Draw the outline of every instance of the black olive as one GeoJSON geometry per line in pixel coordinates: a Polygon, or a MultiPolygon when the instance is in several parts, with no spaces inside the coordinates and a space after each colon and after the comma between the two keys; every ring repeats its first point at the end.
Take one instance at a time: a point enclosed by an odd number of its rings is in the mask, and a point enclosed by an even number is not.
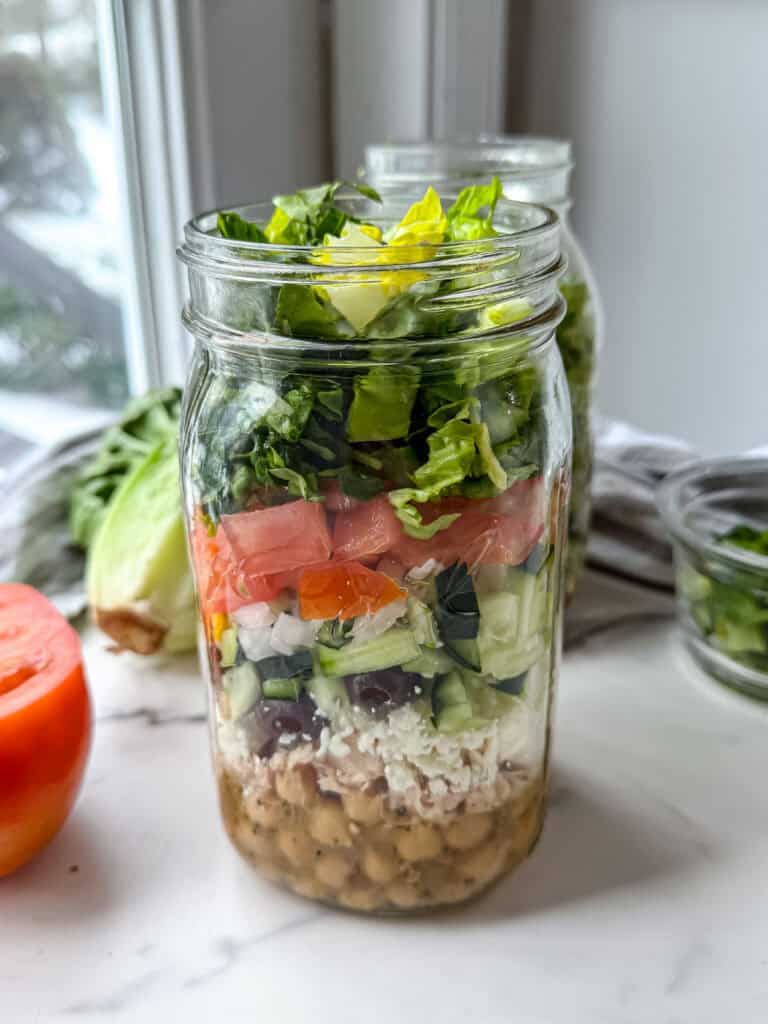
{"type": "Polygon", "coordinates": [[[396,707],[401,706],[417,696],[417,690],[424,682],[422,677],[416,673],[408,673],[396,667],[347,676],[344,680],[350,699],[354,705],[358,706],[372,714],[385,714],[396,707]]]}

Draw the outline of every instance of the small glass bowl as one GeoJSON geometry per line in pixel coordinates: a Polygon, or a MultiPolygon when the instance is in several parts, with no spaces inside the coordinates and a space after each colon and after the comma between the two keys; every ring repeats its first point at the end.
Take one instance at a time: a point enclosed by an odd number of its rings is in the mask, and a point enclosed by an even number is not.
{"type": "Polygon", "coordinates": [[[673,539],[678,602],[685,641],[696,661],[717,680],[759,699],[768,700],[768,556],[722,542],[722,536],[737,526],[748,526],[761,532],[768,529],[768,458],[721,458],[698,462],[669,475],[659,488],[658,506],[665,524],[673,539]]]}

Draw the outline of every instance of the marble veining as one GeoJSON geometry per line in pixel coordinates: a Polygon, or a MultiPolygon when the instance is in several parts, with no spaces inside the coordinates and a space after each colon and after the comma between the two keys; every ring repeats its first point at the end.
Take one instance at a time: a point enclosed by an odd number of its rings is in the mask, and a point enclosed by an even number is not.
{"type": "Polygon", "coordinates": [[[542,839],[529,862],[482,900],[461,910],[407,920],[369,920],[316,907],[261,881],[232,850],[219,824],[204,719],[206,699],[194,658],[149,662],[109,654],[96,634],[87,634],[87,663],[98,721],[86,786],[76,811],[56,841],[28,869],[0,882],[0,1022],[7,1024],[54,1024],[80,1018],[90,1024],[146,1024],[274,1021],[278,1024],[419,1023],[435,1019],[446,1024],[719,1024],[734,1017],[742,1024],[763,1024],[768,1015],[768,889],[763,883],[768,856],[768,792],[762,784],[768,770],[768,709],[720,688],[700,673],[680,648],[669,596],[591,574],[568,616],[571,642],[563,660],[556,714],[550,809],[542,839]]]}

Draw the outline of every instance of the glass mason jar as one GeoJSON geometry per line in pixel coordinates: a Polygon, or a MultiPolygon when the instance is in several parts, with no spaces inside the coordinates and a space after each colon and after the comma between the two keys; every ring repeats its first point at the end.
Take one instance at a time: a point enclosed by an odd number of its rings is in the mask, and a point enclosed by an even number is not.
{"type": "MultiPolygon", "coordinates": [[[[495,214],[496,238],[408,249],[399,263],[380,263],[381,248],[313,249],[226,240],[217,234],[215,213],[189,222],[180,254],[188,269],[191,298],[183,316],[197,343],[181,423],[182,470],[186,520],[201,615],[201,648],[210,686],[211,733],[222,815],[232,842],[263,874],[308,897],[360,911],[401,912],[459,902],[478,893],[526,857],[542,829],[552,702],[561,641],[562,567],[569,491],[570,435],[567,388],[553,335],[563,314],[558,222],[550,209],[501,200],[495,214]],[[318,293],[345,311],[360,303],[385,303],[370,327],[356,332],[311,314],[318,293]],[[285,309],[307,310],[301,337],[289,336],[285,309]]],[[[392,195],[375,211],[377,223],[396,223],[421,192],[392,195]]],[[[341,192],[336,201],[353,215],[370,218],[374,203],[341,192]]],[[[236,211],[248,220],[265,221],[271,212],[265,203],[236,211]]]]}
{"type": "Polygon", "coordinates": [[[569,268],[560,285],[568,309],[556,333],[570,389],[573,430],[572,490],[567,561],[567,594],[572,593],[585,559],[590,520],[593,449],[592,401],[596,370],[596,359],[602,336],[602,308],[592,270],[568,223],[570,174],[572,167],[570,142],[548,138],[504,136],[480,136],[476,138],[433,142],[377,144],[366,148],[366,177],[376,186],[409,187],[422,182],[440,183],[450,188],[498,175],[507,199],[543,204],[556,210],[561,218],[563,251],[569,268]]]}

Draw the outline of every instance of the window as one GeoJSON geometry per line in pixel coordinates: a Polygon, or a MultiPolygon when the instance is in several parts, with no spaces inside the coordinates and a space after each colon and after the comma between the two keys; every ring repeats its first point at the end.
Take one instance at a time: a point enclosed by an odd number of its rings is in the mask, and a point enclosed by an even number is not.
{"type": "Polygon", "coordinates": [[[5,0],[0,9],[0,460],[4,461],[23,445],[9,434],[31,442],[46,442],[78,423],[94,419],[84,410],[121,407],[128,394],[122,308],[124,271],[118,223],[118,179],[113,139],[107,119],[101,78],[96,0],[5,0]]]}

